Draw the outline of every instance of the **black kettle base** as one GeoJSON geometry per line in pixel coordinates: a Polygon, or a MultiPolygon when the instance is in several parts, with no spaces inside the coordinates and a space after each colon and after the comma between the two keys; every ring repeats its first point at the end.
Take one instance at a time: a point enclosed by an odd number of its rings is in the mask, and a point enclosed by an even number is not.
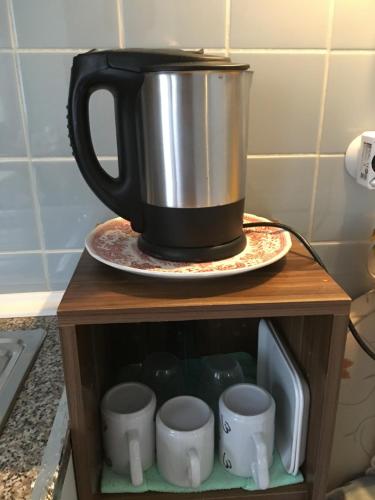
{"type": "Polygon", "coordinates": [[[245,248],[247,241],[246,237],[243,233],[241,236],[231,241],[221,245],[206,247],[172,247],[162,246],[149,242],[141,234],[138,239],[138,246],[141,251],[158,259],[182,262],[208,262],[225,259],[233,256],[239,253],[245,248]]]}

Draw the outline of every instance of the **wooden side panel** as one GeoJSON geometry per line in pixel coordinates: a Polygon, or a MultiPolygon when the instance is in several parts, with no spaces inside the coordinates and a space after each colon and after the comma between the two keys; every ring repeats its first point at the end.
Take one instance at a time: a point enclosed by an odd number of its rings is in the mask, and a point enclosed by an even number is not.
{"type": "Polygon", "coordinates": [[[319,443],[317,448],[316,467],[316,479],[313,486],[312,499],[317,500],[325,498],[328,475],[335,423],[343,360],[346,340],[348,320],[347,316],[337,316],[333,319],[328,356],[328,361],[326,382],[322,389],[324,394],[323,398],[322,413],[322,417],[323,423],[319,437],[319,443]]]}
{"type": "Polygon", "coordinates": [[[280,327],[287,342],[309,384],[311,401],[310,408],[306,458],[303,468],[306,481],[311,485],[312,500],[319,500],[325,498],[327,476],[328,474],[336,411],[341,369],[346,339],[347,317],[323,316],[319,317],[291,318],[280,318],[277,323],[280,327]]]}
{"type": "Polygon", "coordinates": [[[93,355],[92,340],[91,335],[79,333],[75,327],[60,328],[60,336],[63,352],[63,361],[69,409],[71,432],[72,448],[74,460],[78,494],[80,500],[91,500],[97,490],[99,474],[102,463],[102,454],[100,443],[98,412],[99,412],[95,376],[95,370],[92,370],[93,364],[93,355]]]}

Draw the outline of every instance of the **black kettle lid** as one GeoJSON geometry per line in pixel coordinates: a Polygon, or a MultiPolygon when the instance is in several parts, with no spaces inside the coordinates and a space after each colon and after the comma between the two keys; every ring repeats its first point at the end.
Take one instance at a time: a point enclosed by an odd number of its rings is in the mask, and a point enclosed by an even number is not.
{"type": "Polygon", "coordinates": [[[218,55],[211,55],[205,54],[203,50],[189,51],[178,49],[141,49],[136,48],[132,49],[102,50],[95,49],[75,57],[82,58],[106,57],[108,66],[113,68],[136,72],[179,71],[204,70],[245,70],[249,69],[249,64],[232,63],[229,57],[218,55]]]}

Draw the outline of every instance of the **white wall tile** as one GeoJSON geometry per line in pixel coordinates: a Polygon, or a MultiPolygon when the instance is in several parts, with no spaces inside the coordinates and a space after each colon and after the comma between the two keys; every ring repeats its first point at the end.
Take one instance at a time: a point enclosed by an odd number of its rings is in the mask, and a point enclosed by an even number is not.
{"type": "Polygon", "coordinates": [[[319,54],[286,54],[280,53],[244,54],[233,51],[231,55],[234,61],[249,63],[254,72],[252,87],[250,91],[250,119],[248,151],[252,154],[291,153],[315,153],[318,130],[321,98],[323,80],[324,56],[319,54]]]}
{"type": "MultiPolygon", "coordinates": [[[[20,54],[23,81],[29,125],[31,148],[33,156],[65,156],[71,154],[68,137],[66,111],[71,66],[74,54],[61,54],[56,53],[40,54],[20,54]]],[[[100,91],[100,96],[92,96],[94,110],[91,114],[91,130],[97,153],[104,155],[112,155],[116,153],[113,111],[113,102],[109,97],[108,92],[100,91]]]]}
{"type": "Polygon", "coordinates": [[[66,288],[80,258],[81,254],[79,253],[53,253],[51,254],[47,254],[47,258],[49,275],[50,285],[52,290],[63,290],[66,288]]]}
{"type": "Polygon", "coordinates": [[[23,83],[27,109],[29,130],[32,154],[36,156],[61,156],[71,154],[68,138],[66,114],[66,108],[68,97],[68,85],[73,55],[67,54],[20,54],[23,83]]]}
{"type": "Polygon", "coordinates": [[[13,255],[9,254],[0,255],[0,293],[5,293],[28,292],[47,290],[47,285],[44,276],[42,262],[42,258],[40,254],[17,254],[13,255]]]}
{"type": "Polygon", "coordinates": [[[9,25],[8,12],[7,4],[6,0],[0,0],[0,48],[7,48],[11,47],[11,42],[9,25]]]}
{"type": "Polygon", "coordinates": [[[358,243],[349,243],[347,244],[339,243],[314,245],[315,248],[334,278],[351,297],[355,298],[364,293],[375,286],[375,281],[368,272],[367,266],[369,245],[358,243]]]}
{"type": "Polygon", "coordinates": [[[326,44],[330,0],[266,0],[231,0],[231,6],[230,47],[235,48],[324,48],[326,44]]]}
{"type": "Polygon", "coordinates": [[[0,251],[9,251],[34,250],[40,248],[36,225],[36,219],[34,210],[29,176],[27,168],[27,163],[1,162],[0,165],[0,251]]]}
{"type": "Polygon", "coordinates": [[[314,170],[314,158],[254,158],[247,160],[247,186],[245,207],[248,212],[288,224],[305,234],[308,229],[314,170]]]}
{"type": "Polygon", "coordinates": [[[34,0],[30,1],[18,0],[13,0],[15,21],[18,43],[19,47],[34,48],[85,48],[118,47],[118,33],[116,11],[116,0],[34,0]]]}
{"type": "Polygon", "coordinates": [[[16,76],[13,55],[8,53],[2,53],[0,56],[0,156],[6,157],[9,156],[24,156],[26,152],[24,136],[22,125],[20,108],[17,90],[16,76]]]}
{"type": "Polygon", "coordinates": [[[331,55],[326,101],[321,148],[322,153],[344,153],[352,140],[358,135],[367,130],[374,130],[375,124],[375,54],[356,53],[350,54],[339,54],[335,53],[331,55]]]}
{"type": "Polygon", "coordinates": [[[312,239],[316,241],[339,240],[364,240],[369,239],[375,226],[375,204],[374,193],[357,184],[347,172],[344,163],[344,158],[321,158],[317,188],[314,218],[312,239]]]}
{"type": "Polygon", "coordinates": [[[332,48],[351,49],[370,49],[375,48],[375,31],[374,27],[375,9],[375,4],[374,0],[335,0],[335,6],[333,23],[332,44],[332,48]]]}
{"type": "Polygon", "coordinates": [[[181,0],[123,0],[123,21],[125,28],[125,39],[127,47],[186,47],[190,48],[209,47],[223,47],[225,42],[225,0],[191,0],[187,1],[181,0]]]}
{"type": "MultiPolygon", "coordinates": [[[[249,155],[303,154],[316,152],[323,86],[325,53],[285,51],[281,49],[321,49],[326,47],[330,7],[335,1],[332,43],[334,49],[375,49],[374,0],[369,0],[230,0],[229,39],[233,60],[249,63],[255,71],[250,97],[249,155]],[[247,53],[236,49],[267,49],[247,53]]],[[[20,53],[21,67],[32,156],[71,156],[66,125],[66,107],[73,54],[57,50],[68,48],[105,48],[119,45],[117,0],[32,0],[12,0],[19,48],[58,49],[49,53],[20,53]]],[[[79,255],[68,250],[82,247],[85,235],[96,223],[114,215],[91,192],[73,161],[49,163],[33,161],[47,250],[60,250],[47,256],[51,284],[53,289],[64,287],[79,255]]],[[[205,47],[217,52],[225,47],[227,0],[189,0],[120,0],[126,47],[205,47]]],[[[11,157],[26,156],[13,56],[3,52],[0,56],[0,156],[10,157],[9,162],[0,164],[0,251],[40,249],[26,162],[12,164],[11,157]]],[[[331,53],[321,148],[322,153],[343,153],[354,136],[375,125],[375,54],[354,52],[345,54],[331,53]]],[[[247,210],[286,222],[307,234],[309,225],[315,158],[270,157],[248,159],[247,210]]],[[[374,212],[371,193],[359,187],[347,176],[340,158],[322,158],[316,194],[313,234],[314,241],[356,241],[366,239],[373,229],[374,212]]],[[[114,117],[112,96],[101,90],[92,97],[90,108],[93,141],[97,154],[116,156],[114,117]]],[[[359,254],[364,260],[365,245],[324,245],[319,247],[350,291],[355,294],[371,285],[363,268],[359,270],[350,261],[359,254]],[[347,269],[337,269],[337,263],[342,261],[347,269]]],[[[9,286],[14,290],[45,289],[41,255],[10,255],[3,291],[10,291],[9,286]],[[29,262],[36,269],[27,269],[29,262]]],[[[6,0],[0,0],[0,49],[11,47],[6,0]]],[[[105,162],[103,166],[110,171],[115,171],[114,162],[105,162]]]]}
{"type": "Polygon", "coordinates": [[[46,246],[47,249],[74,249],[83,248],[86,235],[98,224],[114,216],[112,212],[100,202],[90,189],[82,177],[76,164],[72,162],[35,162],[33,166],[36,174],[38,194],[41,208],[41,215],[46,246]]]}

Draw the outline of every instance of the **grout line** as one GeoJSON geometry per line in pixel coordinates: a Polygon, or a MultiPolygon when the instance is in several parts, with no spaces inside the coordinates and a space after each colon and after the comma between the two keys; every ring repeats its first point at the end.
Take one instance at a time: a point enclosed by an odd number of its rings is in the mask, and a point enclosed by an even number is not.
{"type": "Polygon", "coordinates": [[[74,162],[75,160],[73,156],[69,156],[67,157],[32,157],[31,161],[34,163],[36,162],[40,163],[59,162],[65,162],[69,163],[70,162],[74,162]]]}
{"type": "Polygon", "coordinates": [[[260,53],[283,54],[326,54],[328,49],[312,49],[314,48],[309,49],[287,48],[261,48],[243,49],[230,47],[228,50],[232,53],[255,54],[260,53]]]}
{"type": "Polygon", "coordinates": [[[27,53],[36,54],[45,54],[64,53],[73,54],[82,52],[86,52],[90,50],[90,48],[16,48],[12,49],[0,49],[0,53],[7,52],[13,52],[17,54],[29,54],[27,53]]]}
{"type": "Polygon", "coordinates": [[[276,153],[274,154],[269,154],[247,155],[247,159],[263,159],[282,158],[316,158],[318,154],[314,153],[292,153],[280,154],[276,153]]]}
{"type": "Polygon", "coordinates": [[[117,8],[117,17],[118,27],[119,45],[120,49],[125,47],[125,35],[124,18],[124,14],[122,0],[117,0],[116,4],[117,8]]]}
{"type": "Polygon", "coordinates": [[[325,109],[327,94],[328,82],[329,70],[330,54],[332,42],[333,23],[335,0],[330,0],[329,14],[329,24],[327,34],[327,53],[325,59],[325,64],[323,78],[322,94],[321,103],[319,122],[318,134],[317,138],[316,149],[320,156],[320,153],[322,138],[324,122],[325,109]]]}
{"type": "Polygon", "coordinates": [[[46,255],[47,254],[53,254],[70,253],[83,253],[81,252],[85,249],[83,248],[73,248],[71,249],[53,249],[45,250],[46,255]]]}
{"type": "MultiPolygon", "coordinates": [[[[206,52],[225,52],[225,46],[212,47],[208,47],[198,46],[194,47],[178,46],[180,47],[175,47],[177,48],[186,51],[199,51],[203,49],[205,53],[206,52]]],[[[224,37],[225,39],[225,34],[224,37]]],[[[172,48],[174,47],[169,47],[172,48]]]]}
{"type": "Polygon", "coordinates": [[[6,251],[0,251],[0,256],[13,255],[39,255],[43,256],[43,254],[55,254],[76,253],[80,253],[84,250],[82,249],[58,249],[54,250],[28,250],[6,251]]]}
{"type": "MultiPolygon", "coordinates": [[[[326,54],[328,49],[322,48],[242,48],[230,47],[229,43],[230,31],[230,25],[228,25],[226,20],[225,33],[225,47],[204,48],[205,51],[215,52],[220,51],[249,54],[254,53],[271,53],[290,54],[294,53],[299,54],[326,54]]],[[[13,48],[0,48],[0,53],[41,54],[49,54],[60,53],[75,54],[89,51],[91,47],[81,48],[55,48],[51,47],[47,48],[22,48],[17,47],[13,48]]],[[[375,55],[375,49],[331,49],[328,51],[332,54],[352,55],[354,54],[361,55],[375,55]]],[[[125,47],[125,30],[119,14],[118,19],[119,43],[122,49],[125,47]]],[[[192,47],[194,48],[183,47],[184,50],[196,50],[203,47],[192,47]]],[[[121,0],[116,0],[120,6],[118,13],[123,10],[121,0]]],[[[227,0],[226,5],[230,4],[231,0],[227,0]]]]}
{"type": "Polygon", "coordinates": [[[307,230],[307,238],[310,242],[312,238],[313,229],[314,225],[314,219],[316,200],[318,182],[319,174],[319,156],[317,156],[315,161],[313,177],[312,188],[310,203],[310,211],[309,222],[307,230]]]}
{"type": "MultiPolygon", "coordinates": [[[[92,47],[82,48],[65,48],[61,47],[61,48],[5,48],[0,48],[0,53],[21,53],[44,54],[65,53],[72,54],[86,52],[92,50],[92,47]]],[[[202,49],[202,46],[190,48],[188,47],[177,47],[183,50],[193,51],[202,49]]],[[[215,51],[225,51],[224,47],[208,48],[204,47],[204,50],[215,51]]],[[[100,47],[100,50],[113,50],[113,47],[100,47]]],[[[124,29],[121,30],[124,31],[124,29]]],[[[125,37],[125,31],[124,34],[125,37]]]]}
{"type": "MultiPolygon", "coordinates": [[[[318,155],[318,153],[273,153],[271,154],[248,154],[246,159],[261,159],[284,158],[315,158],[318,156],[321,158],[344,158],[346,153],[323,153],[318,155]]],[[[75,160],[73,156],[68,156],[54,157],[32,157],[31,160],[33,163],[64,162],[74,162],[75,160]]],[[[26,155],[25,157],[0,157],[0,163],[20,163],[29,161],[29,159],[26,155]]],[[[101,161],[116,161],[118,160],[117,156],[113,156],[99,155],[98,158],[101,161]]]]}
{"type": "Polygon", "coordinates": [[[322,153],[318,155],[320,156],[318,157],[323,158],[343,158],[345,157],[345,153],[322,153]]]}
{"type": "Polygon", "coordinates": [[[16,163],[25,162],[29,161],[27,157],[1,157],[0,160],[0,164],[3,163],[7,163],[11,162],[16,163]]]}
{"type": "MultiPolygon", "coordinates": [[[[75,162],[75,158],[72,156],[64,156],[60,157],[34,157],[32,158],[32,162],[41,162],[39,163],[48,162],[75,162]]],[[[117,161],[117,156],[112,156],[100,155],[96,158],[101,161],[117,161]]]]}
{"type": "MultiPolygon", "coordinates": [[[[29,176],[36,227],[41,252],[42,263],[45,282],[48,289],[51,289],[48,270],[48,265],[47,258],[44,252],[45,250],[45,243],[44,238],[40,204],[37,191],[35,175],[32,165],[31,156],[32,158],[30,141],[28,131],[28,121],[26,103],[23,89],[22,74],[19,56],[14,49],[13,55],[13,59],[15,71],[16,88],[20,109],[22,128],[25,142],[27,157],[27,167],[29,176]]],[[[15,19],[12,2],[8,0],[8,12],[10,29],[10,33],[12,48],[17,47],[17,35],[15,23],[15,19]]]]}
{"type": "Polygon", "coordinates": [[[118,157],[117,156],[107,155],[98,155],[97,159],[104,161],[118,161],[118,157]]]}
{"type": "Polygon", "coordinates": [[[107,161],[118,161],[118,157],[117,156],[105,155],[98,155],[98,159],[100,160],[107,161]]]}
{"type": "Polygon", "coordinates": [[[330,52],[334,54],[351,55],[355,54],[362,55],[371,55],[375,54],[375,49],[331,49],[330,52]]]}
{"type": "Polygon", "coordinates": [[[14,54],[18,47],[18,38],[16,26],[15,21],[15,17],[13,8],[13,4],[12,0],[6,0],[7,5],[8,17],[9,27],[9,31],[11,42],[11,47],[10,51],[14,54]]]}
{"type": "MultiPolygon", "coordinates": [[[[225,51],[225,46],[212,47],[198,46],[188,46],[190,47],[184,46],[178,46],[180,47],[176,47],[176,48],[187,51],[198,51],[203,49],[205,51],[214,51],[216,50],[225,51]]],[[[225,34],[224,37],[225,39],[225,34]]],[[[172,48],[174,47],[169,47],[172,48]]]]}
{"type": "Polygon", "coordinates": [[[371,244],[370,240],[343,240],[341,241],[310,241],[310,243],[316,246],[325,246],[344,245],[369,245],[371,244]]]}
{"type": "Polygon", "coordinates": [[[0,256],[15,255],[42,255],[42,250],[20,250],[16,251],[0,251],[0,256]]]}
{"type": "Polygon", "coordinates": [[[330,57],[330,52],[332,43],[333,21],[334,16],[335,0],[330,0],[330,3],[328,15],[328,25],[326,41],[327,52],[325,58],[323,78],[319,120],[316,147],[316,151],[318,155],[316,159],[313,180],[312,191],[310,205],[310,216],[307,235],[310,241],[312,238],[317,192],[318,181],[320,169],[320,153],[324,122],[325,110],[327,94],[330,57]]]}
{"type": "Polygon", "coordinates": [[[230,45],[230,34],[231,14],[231,0],[226,0],[225,5],[225,42],[224,40],[225,45],[224,50],[225,48],[225,55],[227,56],[229,55],[230,45]]]}

